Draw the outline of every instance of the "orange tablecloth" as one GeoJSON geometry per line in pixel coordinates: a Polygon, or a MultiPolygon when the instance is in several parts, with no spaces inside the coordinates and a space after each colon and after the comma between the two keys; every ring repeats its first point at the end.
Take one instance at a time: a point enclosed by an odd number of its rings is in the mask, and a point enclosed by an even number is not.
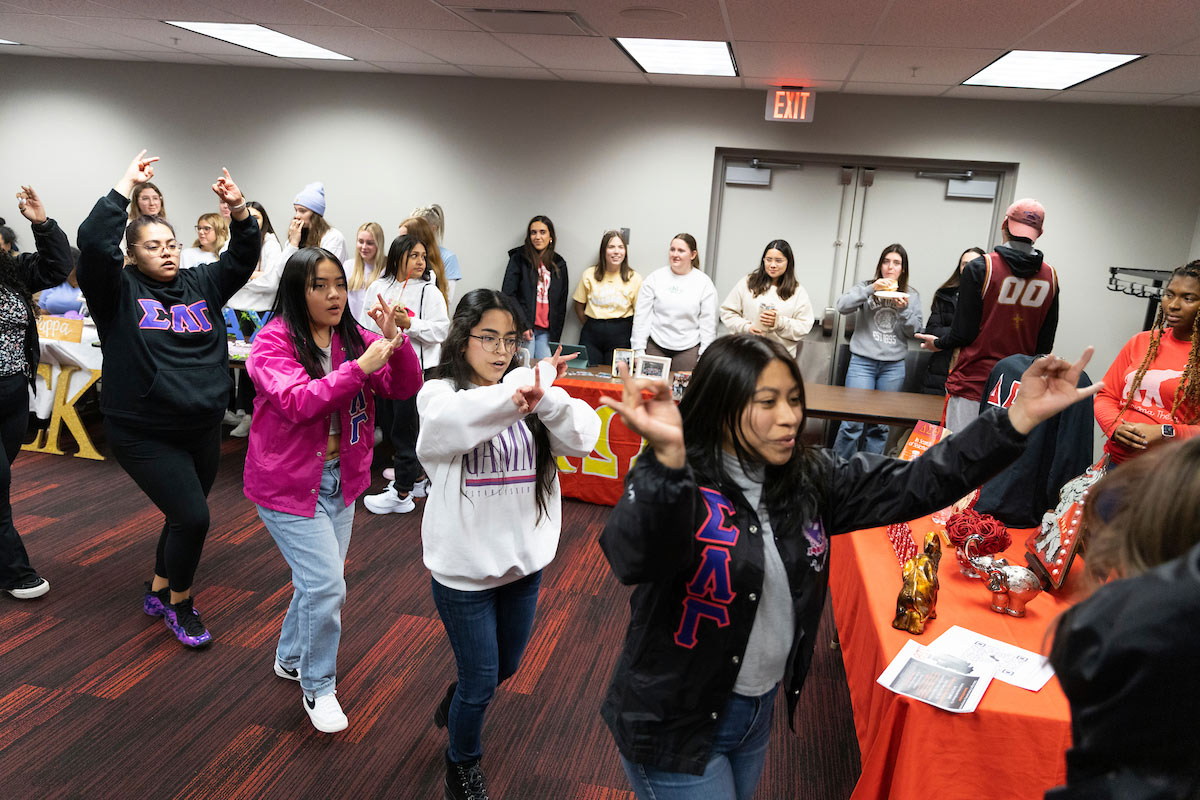
{"type": "MultiPolygon", "coordinates": [[[[1036,694],[993,679],[975,713],[953,714],[893,693],[875,682],[909,637],[927,645],[954,624],[1041,653],[1048,625],[1080,595],[1081,564],[1075,566],[1061,595],[1043,593],[1029,603],[1026,618],[1013,618],[990,611],[986,586],[960,575],[953,550],[945,551],[940,562],[937,616],[918,637],[891,627],[901,582],[900,569],[884,529],[870,529],[833,538],[831,556],[831,597],[848,681],[863,769],[852,800],[901,800],[925,798],[973,800],[980,797],[1041,798],[1046,790],[1065,782],[1065,751],[1070,746],[1069,706],[1055,677],[1036,694]]],[[[1029,531],[1012,530],[1013,545],[1005,554],[1011,564],[1024,566],[1023,545],[1029,531]]],[[[911,524],[917,542],[934,527],[927,518],[911,524]]]]}
{"type": "Polygon", "coordinates": [[[576,498],[593,503],[614,506],[621,497],[625,477],[645,443],[641,437],[631,432],[611,409],[601,406],[599,398],[603,394],[621,397],[621,386],[619,382],[564,377],[554,383],[563,388],[573,397],[583,400],[596,409],[602,423],[600,437],[592,453],[584,458],[558,458],[560,486],[563,496],[576,498]]]}

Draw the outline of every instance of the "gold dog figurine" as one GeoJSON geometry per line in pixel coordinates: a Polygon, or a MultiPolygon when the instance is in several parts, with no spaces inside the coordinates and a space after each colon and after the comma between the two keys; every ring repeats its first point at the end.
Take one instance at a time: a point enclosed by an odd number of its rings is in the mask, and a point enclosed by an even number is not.
{"type": "Polygon", "coordinates": [[[936,618],[936,604],[939,584],[937,573],[941,555],[940,539],[936,532],[930,532],[925,538],[924,552],[906,562],[903,568],[903,585],[897,600],[897,612],[892,624],[894,628],[916,634],[922,633],[927,621],[936,618]]]}

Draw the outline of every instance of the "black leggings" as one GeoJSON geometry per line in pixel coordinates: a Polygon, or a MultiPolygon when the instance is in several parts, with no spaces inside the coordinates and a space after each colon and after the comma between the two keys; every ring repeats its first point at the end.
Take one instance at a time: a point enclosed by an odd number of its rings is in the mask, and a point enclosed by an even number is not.
{"type": "Polygon", "coordinates": [[[588,366],[612,365],[613,349],[630,349],[633,320],[632,316],[618,319],[598,319],[587,317],[580,336],[580,344],[587,347],[588,366]]]}
{"type": "Polygon", "coordinates": [[[210,522],[207,497],[216,478],[220,454],[220,426],[186,430],[152,430],[138,429],[105,418],[104,425],[108,441],[118,462],[147,496],[166,517],[157,547],[155,575],[167,577],[171,591],[185,593],[191,587],[210,522]]]}
{"type": "Polygon", "coordinates": [[[23,374],[0,377],[0,438],[2,445],[0,456],[0,590],[10,588],[36,575],[20,537],[14,526],[11,504],[11,465],[17,456],[29,422],[29,410],[28,399],[29,384],[23,374]]]}
{"type": "MultiPolygon", "coordinates": [[[[426,473],[416,455],[416,446],[420,425],[415,394],[404,400],[376,397],[376,411],[380,428],[387,434],[393,446],[394,487],[399,494],[407,494],[426,473]]],[[[427,379],[433,372],[432,368],[424,373],[427,379]]]]}

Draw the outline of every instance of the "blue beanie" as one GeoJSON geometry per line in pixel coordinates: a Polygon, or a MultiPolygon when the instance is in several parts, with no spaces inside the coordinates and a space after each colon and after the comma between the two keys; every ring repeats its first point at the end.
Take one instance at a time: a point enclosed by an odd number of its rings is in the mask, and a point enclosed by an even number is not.
{"type": "Polygon", "coordinates": [[[326,210],[325,191],[324,186],[322,182],[314,182],[305,186],[298,195],[294,198],[293,203],[302,206],[311,210],[318,215],[324,216],[326,210]]]}

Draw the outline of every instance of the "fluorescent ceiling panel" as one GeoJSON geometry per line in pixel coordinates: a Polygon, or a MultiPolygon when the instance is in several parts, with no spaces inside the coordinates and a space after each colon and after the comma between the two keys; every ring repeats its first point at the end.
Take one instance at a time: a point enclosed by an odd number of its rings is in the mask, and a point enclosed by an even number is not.
{"type": "Polygon", "coordinates": [[[1014,50],[1006,54],[963,82],[967,85],[1056,90],[1063,90],[1138,59],[1141,55],[1071,52],[1035,51],[1014,50]]]}
{"type": "Polygon", "coordinates": [[[167,24],[270,55],[283,58],[300,58],[350,61],[352,58],[255,24],[189,22],[179,21],[166,21],[167,24]]]}
{"type": "Polygon", "coordinates": [[[617,42],[645,72],[655,74],[670,74],[716,76],[737,76],[737,72],[728,43],[723,41],[705,41],[639,38],[616,38],[617,42]]]}

